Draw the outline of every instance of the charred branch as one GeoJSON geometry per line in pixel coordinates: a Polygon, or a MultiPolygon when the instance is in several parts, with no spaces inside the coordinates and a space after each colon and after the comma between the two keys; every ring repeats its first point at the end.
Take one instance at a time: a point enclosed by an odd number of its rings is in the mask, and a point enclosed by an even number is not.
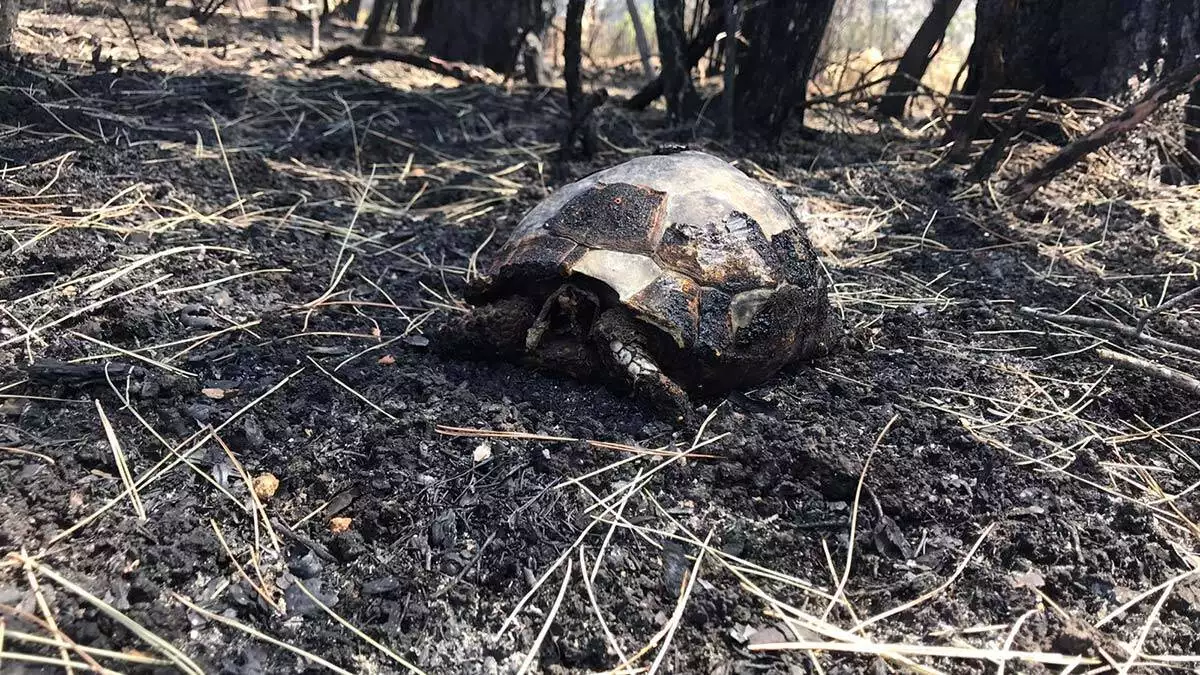
{"type": "Polygon", "coordinates": [[[1042,187],[1087,155],[1129,133],[1164,104],[1200,84],[1200,55],[1195,55],[1190,62],[1172,71],[1155,84],[1136,102],[1129,106],[1117,117],[1102,125],[1084,137],[1066,146],[1042,165],[1030,171],[1007,188],[1005,192],[1019,203],[1026,200],[1042,187]]]}

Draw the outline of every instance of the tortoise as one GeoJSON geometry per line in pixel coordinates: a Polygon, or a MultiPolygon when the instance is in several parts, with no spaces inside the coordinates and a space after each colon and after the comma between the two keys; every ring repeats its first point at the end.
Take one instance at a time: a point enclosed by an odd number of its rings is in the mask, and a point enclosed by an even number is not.
{"type": "Polygon", "coordinates": [[[690,423],[695,412],[688,395],[709,396],[763,383],[788,364],[825,355],[835,343],[836,322],[829,309],[826,281],[808,237],[791,211],[775,193],[722,159],[699,151],[677,150],[634,158],[564,186],[533,208],[519,223],[487,272],[471,281],[464,296],[473,309],[439,329],[439,346],[481,358],[509,359],[583,379],[601,375],[675,421],[690,423]]]}

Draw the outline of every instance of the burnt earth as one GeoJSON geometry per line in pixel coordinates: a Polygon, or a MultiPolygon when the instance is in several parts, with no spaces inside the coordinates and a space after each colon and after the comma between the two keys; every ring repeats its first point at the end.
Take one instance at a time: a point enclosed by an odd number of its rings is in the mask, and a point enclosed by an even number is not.
{"type": "MultiPolygon", "coordinates": [[[[401,667],[328,616],[297,584],[359,629],[430,673],[516,672],[563,584],[565,562],[498,640],[492,637],[536,579],[568,550],[572,576],[535,661],[540,672],[600,671],[620,664],[598,622],[573,545],[584,531],[582,561],[592,566],[609,530],[592,504],[652,468],[661,467],[622,508],[628,527],[616,529],[590,588],[599,612],[626,656],[640,651],[671,618],[704,537],[711,541],[662,665],[662,673],[808,672],[808,652],[755,652],[755,643],[828,639],[781,623],[725,564],[743,560],[791,576],[797,584],[747,577],[779,601],[819,618],[831,603],[798,583],[833,594],[854,544],[843,594],[827,618],[842,629],[913,600],[922,601],[863,629],[876,642],[1001,648],[1020,618],[1010,649],[1123,661],[1153,611],[1144,654],[1200,654],[1200,587],[1195,570],[1197,503],[1196,401],[1162,382],[1109,368],[1084,349],[1094,341],[1018,314],[1022,305],[1106,316],[1158,303],[1166,274],[1187,275],[1197,234],[1166,196],[1083,172],[1021,213],[1000,212],[985,198],[952,199],[962,187],[953,175],[924,170],[927,141],[825,133],[816,144],[726,148],[795,186],[788,195],[830,207],[810,224],[853,344],[833,356],[788,370],[760,389],[706,402],[705,457],[667,463],[648,456],[575,485],[561,485],[630,455],[585,441],[461,436],[447,426],[682,449],[693,443],[602,384],[555,377],[512,365],[456,360],[428,348],[483,240],[500,241],[545,191],[620,158],[615,152],[544,175],[525,150],[551,148],[561,119],[542,91],[417,86],[402,91],[403,68],[297,80],[277,56],[277,72],[91,75],[50,55],[3,67],[0,119],[20,133],[1,134],[0,228],[8,235],[0,286],[0,555],[22,550],[183,651],[208,673],[315,672],[304,658],[189,610],[177,596],[356,672],[397,672],[401,667]],[[213,427],[224,446],[210,439],[138,494],[148,518],[139,521],[128,498],[63,540],[61,533],[122,494],[123,483],[95,401],[111,422],[133,476],[144,476],[177,445],[213,427]],[[140,353],[174,369],[116,354],[75,378],[48,364],[198,338],[230,327],[218,336],[140,353]],[[280,488],[263,503],[279,547],[258,520],[238,465],[252,478],[273,473],[280,488]],[[76,314],[28,340],[13,337],[170,273],[171,278],[76,314]],[[1098,629],[1091,626],[1130,599],[1178,577],[1159,607],[1159,590],[1098,629]],[[149,260],[120,278],[90,275],[149,260]],[[284,603],[275,611],[247,579],[284,603]],[[377,181],[359,207],[373,165],[377,181]]],[[[42,574],[40,587],[60,629],[80,645],[160,655],[114,619],[42,574]]],[[[39,605],[22,568],[0,566],[0,606],[10,631],[38,632],[39,605]]],[[[1151,329],[1174,342],[1198,344],[1195,310],[1164,315],[1151,329]]],[[[812,651],[826,673],[890,668],[876,656],[812,651]]],[[[625,116],[601,117],[600,133],[620,147],[636,143],[625,116]]],[[[912,657],[948,672],[995,671],[993,661],[912,657]]],[[[4,650],[57,658],[58,650],[9,639],[4,650]]],[[[663,121],[653,112],[639,119],[652,143],[663,121]]],[[[167,672],[168,668],[104,661],[118,671],[167,672]]],[[[55,16],[32,10],[26,19],[50,31],[55,16]]],[[[1009,672],[1062,668],[1012,661],[1009,672]]]]}

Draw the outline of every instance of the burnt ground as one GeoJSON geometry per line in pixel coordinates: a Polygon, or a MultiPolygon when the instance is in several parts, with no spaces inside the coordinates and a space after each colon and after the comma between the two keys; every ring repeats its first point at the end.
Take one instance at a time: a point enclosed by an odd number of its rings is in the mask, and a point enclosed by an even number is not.
{"type": "MultiPolygon", "coordinates": [[[[983,671],[1030,672],[1195,666],[1200,647],[1197,398],[1158,378],[1114,368],[1095,353],[1104,346],[1198,373],[1196,359],[1095,326],[1037,319],[1022,308],[1126,322],[1195,284],[1200,216],[1195,188],[1168,188],[1122,169],[1118,149],[1096,156],[1021,207],[997,207],[993,189],[1052,150],[1027,137],[987,191],[961,182],[961,169],[938,167],[937,130],[875,129],[852,110],[810,112],[817,137],[775,145],[723,144],[665,127],[661,112],[601,111],[602,154],[589,163],[558,163],[562,95],[503,83],[463,86],[399,64],[348,64],[310,71],[289,23],[277,41],[268,22],[219,20],[207,32],[181,17],[159,16],[160,39],[138,28],[150,65],[97,74],[85,61],[94,34],[119,64],[135,58],[119,20],[31,10],[22,15],[23,63],[0,65],[0,225],[7,249],[0,272],[0,548],[0,651],[4,672],[57,672],[66,652],[78,671],[89,657],[118,672],[402,672],[401,658],[428,672],[517,672],[530,652],[539,673],[651,668],[680,673],[983,671]],[[603,385],[435,354],[429,331],[456,309],[468,269],[485,263],[524,211],[563,182],[681,136],[784,190],[811,227],[852,339],[846,351],[787,371],[757,390],[702,403],[710,421],[697,436],[676,431],[603,385]]],[[[1185,304],[1149,321],[1148,336],[1200,346],[1200,316],[1185,304]]]]}

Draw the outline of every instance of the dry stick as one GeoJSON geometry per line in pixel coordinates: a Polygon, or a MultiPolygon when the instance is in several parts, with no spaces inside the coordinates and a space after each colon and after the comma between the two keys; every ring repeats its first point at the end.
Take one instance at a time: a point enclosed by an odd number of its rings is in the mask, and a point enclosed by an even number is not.
{"type": "MultiPolygon", "coordinates": [[[[169,666],[170,662],[164,659],[80,645],[75,644],[72,648],[82,654],[130,663],[145,665],[169,666]]],[[[55,646],[59,643],[56,640],[39,635],[3,628],[4,620],[0,618],[0,652],[3,652],[3,641],[6,637],[20,642],[46,646],[55,646]]],[[[30,615],[20,617],[24,620],[33,619],[38,623],[45,623],[30,615]]],[[[4,672],[2,660],[0,660],[0,672],[4,672]]],[[[100,667],[102,671],[106,670],[97,664],[93,669],[100,667]]],[[[6,608],[0,606],[0,611],[6,608]]]]}
{"type": "Polygon", "coordinates": [[[1139,320],[1135,328],[1135,337],[1140,336],[1148,320],[1165,311],[1188,301],[1200,295],[1200,286],[1196,287],[1177,295],[1145,313],[1139,320]]]}
{"type": "Polygon", "coordinates": [[[1005,193],[1013,197],[1016,202],[1023,202],[1061,173],[1072,166],[1085,156],[1127,134],[1144,121],[1162,105],[1188,90],[1200,81],[1200,55],[1196,55],[1188,62],[1169,73],[1153,86],[1136,102],[1128,107],[1116,118],[1102,125],[1084,137],[1062,148],[1056,155],[1040,166],[1032,170],[1005,189],[1005,193]]]}
{"type": "Polygon", "coordinates": [[[1174,588],[1174,584],[1169,583],[1160,596],[1145,622],[1129,652],[1129,658],[1119,669],[1120,675],[1125,675],[1135,663],[1141,654],[1146,639],[1153,625],[1157,620],[1163,605],[1174,588]]]}
{"type": "Polygon", "coordinates": [[[42,614],[51,633],[59,638],[58,646],[60,655],[63,661],[68,663],[66,669],[69,674],[73,674],[73,670],[69,664],[69,656],[67,652],[67,645],[64,639],[65,635],[58,626],[50,609],[28,558],[26,550],[22,548],[21,555],[25,558],[24,569],[31,589],[35,597],[37,605],[42,614]]]}
{"type": "MultiPolygon", "coordinates": [[[[582,578],[588,598],[601,629],[613,653],[624,663],[629,661],[616,638],[610,630],[597,601],[591,581],[585,572],[582,578]]],[[[579,551],[579,559],[581,571],[588,569],[584,547],[580,546],[579,551]]]]}
{"type": "Polygon", "coordinates": [[[124,24],[133,43],[138,56],[137,61],[144,66],[149,66],[148,62],[144,57],[141,51],[139,42],[135,32],[130,22],[120,7],[120,3],[113,1],[110,5],[124,24]]]}
{"type": "Polygon", "coordinates": [[[1200,397],[1200,380],[1187,374],[1164,365],[1133,356],[1119,353],[1108,349],[1100,348],[1095,351],[1099,358],[1112,363],[1120,368],[1160,379],[1200,397]]]}
{"type": "Polygon", "coordinates": [[[995,521],[985,528],[954,572],[941,584],[911,601],[907,602],[862,621],[850,629],[850,633],[858,633],[868,626],[920,604],[937,595],[954,583],[974,557],[978,549],[995,527],[995,521]]]}
{"type": "Polygon", "coordinates": [[[108,441],[111,447],[120,478],[128,493],[133,510],[140,522],[146,522],[147,516],[126,458],[120,443],[99,399],[93,399],[108,441]]]}
{"type": "Polygon", "coordinates": [[[103,298],[71,312],[47,324],[35,327],[0,343],[1,348],[36,336],[46,330],[90,311],[110,302],[154,286],[164,281],[173,275],[165,274],[149,282],[109,297],[103,298]]]}
{"type": "Polygon", "coordinates": [[[1019,313],[1053,323],[1070,324],[1108,329],[1127,337],[1134,338],[1149,345],[1190,356],[1196,358],[1200,358],[1200,349],[1194,348],[1146,335],[1139,335],[1136,328],[1113,320],[1066,314],[1053,314],[1036,310],[1029,307],[1021,307],[1019,313]]]}
{"type": "Polygon", "coordinates": [[[910,656],[924,656],[978,660],[1020,660],[1036,664],[1073,666],[1084,665],[1096,665],[1102,663],[1098,658],[1052,653],[1014,650],[984,649],[968,647],[887,643],[859,643],[820,641],[798,641],[750,645],[750,651],[826,651],[871,654],[879,656],[897,655],[910,656]]]}
{"type": "Polygon", "coordinates": [[[239,210],[242,216],[245,217],[246,213],[243,200],[230,164],[216,120],[210,117],[210,121],[214,131],[223,163],[225,167],[233,189],[239,210]]]}
{"type": "MultiPolygon", "coordinates": [[[[306,369],[302,368],[294,371],[264,393],[234,413],[218,426],[210,430],[197,433],[198,439],[194,441],[188,440],[178,446],[178,451],[172,450],[175,458],[168,462],[166,458],[157,465],[146,472],[137,482],[137,488],[145,489],[179,464],[187,461],[188,456],[200,448],[219,432],[259,403],[282,387],[306,369]],[[181,449],[184,444],[191,444],[186,450],[181,449]]],[[[128,496],[128,490],[126,490],[89,515],[55,537],[45,546],[46,550],[83,528],[105,513],[128,496]]]]}

